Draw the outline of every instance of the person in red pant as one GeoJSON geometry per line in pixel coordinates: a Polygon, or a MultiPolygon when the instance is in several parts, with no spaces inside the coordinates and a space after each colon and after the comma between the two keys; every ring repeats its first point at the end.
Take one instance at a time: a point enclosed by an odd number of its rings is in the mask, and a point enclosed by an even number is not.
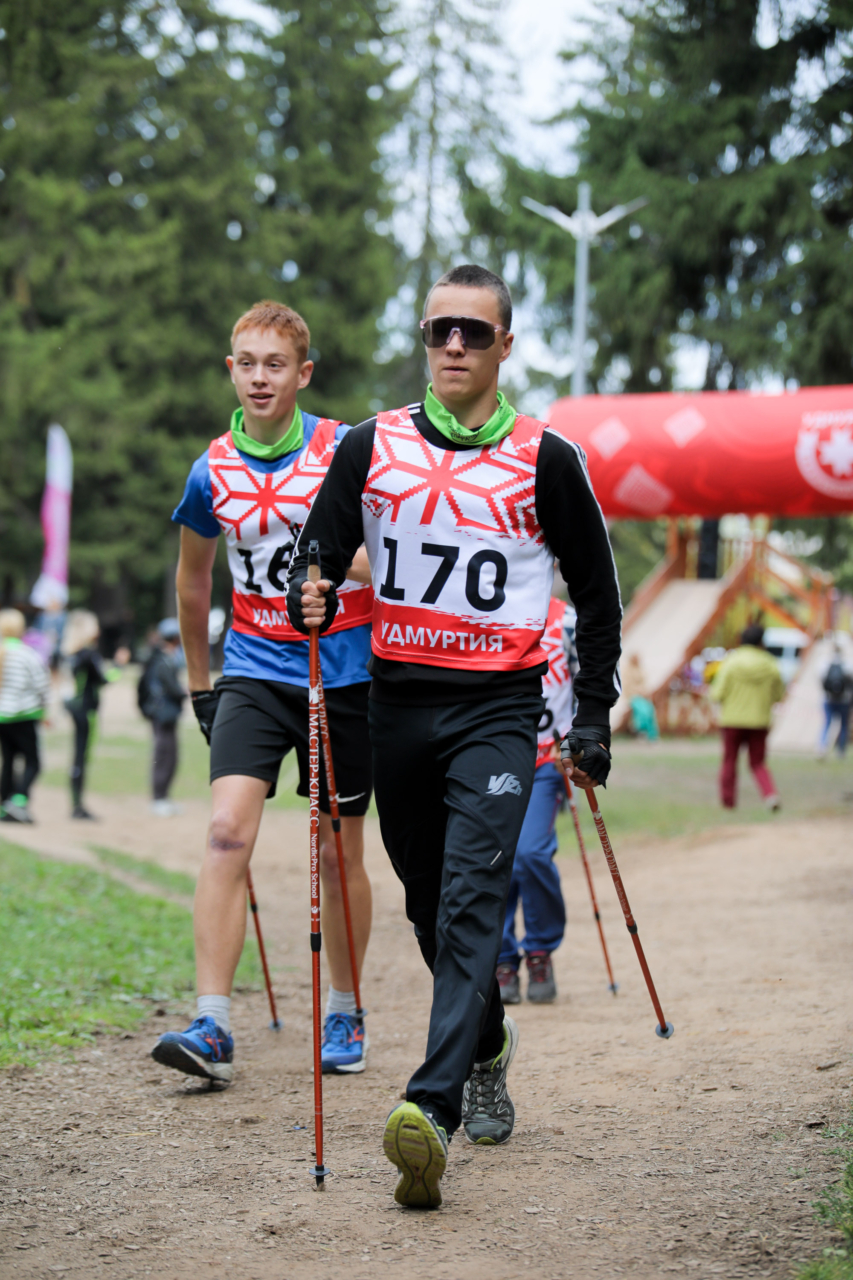
{"type": "Polygon", "coordinates": [[[763,648],[763,627],[751,624],[742,633],[740,646],[729,654],[721,665],[711,685],[710,697],[721,704],[721,723],[723,738],[723,758],[720,776],[721,801],[725,808],[734,808],[736,804],[738,755],[742,746],[747,745],[750,767],[768,808],[774,811],[781,807],[773,778],[765,763],[767,737],[772,717],[772,707],[784,697],[785,687],[777,662],[763,648]]]}

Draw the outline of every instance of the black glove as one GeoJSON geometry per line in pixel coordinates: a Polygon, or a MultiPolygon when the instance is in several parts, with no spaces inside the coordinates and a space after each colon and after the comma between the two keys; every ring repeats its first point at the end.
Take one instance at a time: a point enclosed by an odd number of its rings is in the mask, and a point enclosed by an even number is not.
{"type": "MultiPolygon", "coordinates": [[[[304,624],[302,609],[302,584],[307,578],[306,568],[301,568],[288,578],[288,588],[286,598],[288,619],[293,627],[307,636],[310,629],[304,624]]],[[[329,590],[325,597],[326,607],[326,613],[325,618],[319,629],[321,635],[327,631],[334,621],[337,613],[338,603],[337,591],[334,585],[330,584],[329,590]]]]}
{"type": "Polygon", "coordinates": [[[212,729],[220,696],[220,692],[215,689],[191,692],[190,696],[193,710],[206,741],[210,745],[212,729]]]}
{"type": "Polygon", "coordinates": [[[606,782],[611,766],[611,753],[607,747],[601,745],[602,741],[610,743],[610,727],[602,726],[583,726],[571,729],[561,743],[561,758],[564,763],[568,761],[585,773],[594,781],[606,787],[606,782]]]}

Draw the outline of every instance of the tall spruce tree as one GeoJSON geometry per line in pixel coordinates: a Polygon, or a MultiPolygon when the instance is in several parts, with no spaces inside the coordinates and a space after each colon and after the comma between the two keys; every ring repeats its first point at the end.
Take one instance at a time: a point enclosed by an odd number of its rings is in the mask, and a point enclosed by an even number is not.
{"type": "Polygon", "coordinates": [[[395,11],[394,47],[406,73],[405,111],[387,149],[405,255],[400,291],[393,304],[390,344],[386,343],[385,366],[377,382],[377,403],[406,402],[423,397],[426,363],[417,328],[429,288],[459,254],[467,232],[461,206],[461,186],[467,166],[496,160],[504,131],[496,104],[512,77],[496,24],[505,0],[401,0],[395,11]]]}
{"type": "Polygon", "coordinates": [[[254,205],[248,221],[265,269],[280,274],[279,293],[306,318],[311,328],[316,368],[306,403],[325,413],[356,422],[367,415],[366,398],[372,387],[378,318],[397,283],[397,258],[387,221],[392,208],[378,144],[395,123],[404,98],[387,85],[394,64],[383,59],[386,41],[380,19],[387,16],[387,5],[376,0],[343,6],[328,0],[313,0],[295,12],[279,1],[273,6],[282,17],[282,34],[267,39],[264,53],[245,57],[248,81],[254,81],[251,128],[257,120],[254,205]]]}
{"type": "Polygon", "coordinates": [[[372,225],[385,208],[378,145],[392,118],[376,0],[351,0],[344,13],[327,0],[307,0],[274,37],[226,22],[199,0],[144,7],[131,3],[0,0],[0,283],[0,539],[7,597],[23,598],[37,573],[42,546],[38,522],[46,425],[56,419],[68,428],[76,457],[71,566],[72,602],[93,604],[109,622],[140,625],[158,615],[175,553],[175,530],[168,522],[193,457],[227,424],[234,397],[222,363],[235,316],[259,297],[276,296],[305,311],[320,358],[309,407],[351,418],[361,416],[378,318],[394,285],[394,250],[372,225]]]}
{"type": "Polygon", "coordinates": [[[480,193],[471,191],[467,211],[475,225],[489,234],[496,251],[521,248],[525,262],[536,264],[547,289],[546,328],[564,327],[571,319],[575,256],[566,235],[519,207],[523,193],[571,212],[576,205],[578,180],[590,182],[597,212],[639,196],[648,198],[648,208],[607,232],[593,257],[590,333],[598,345],[590,374],[600,389],[651,390],[671,386],[674,350],[691,340],[709,344],[706,386],[747,386],[771,372],[798,379],[805,373],[807,345],[798,331],[821,322],[817,316],[805,317],[803,258],[823,237],[829,210],[822,170],[828,169],[814,117],[830,132],[818,103],[810,112],[795,98],[798,68],[838,56],[840,20],[798,19],[767,49],[755,40],[760,0],[642,0],[631,6],[615,5],[584,41],[563,54],[570,66],[598,65],[598,78],[586,81],[575,105],[555,118],[578,124],[578,172],[573,178],[559,178],[507,161],[504,209],[500,212],[480,193]]]}
{"type": "MultiPolygon", "coordinates": [[[[769,375],[807,385],[853,382],[853,16],[849,2],[831,2],[806,15],[793,7],[765,6],[764,17],[775,12],[778,39],[758,41],[759,0],[641,0],[615,5],[564,58],[579,74],[576,104],[554,117],[578,125],[578,171],[572,178],[557,177],[507,158],[503,203],[471,185],[465,196],[471,225],[488,236],[498,266],[515,250],[545,283],[546,301],[541,318],[546,335],[565,330],[573,321],[574,249],[567,235],[520,207],[525,194],[569,212],[576,207],[578,181],[590,182],[596,211],[644,195],[649,205],[608,232],[593,251],[590,332],[597,346],[591,369],[591,384],[602,392],[664,390],[671,387],[679,350],[691,343],[707,349],[706,389],[760,385],[769,375]]],[[[852,522],[842,520],[781,523],[824,538],[814,562],[832,570],[846,589],[853,587],[852,522]]]]}

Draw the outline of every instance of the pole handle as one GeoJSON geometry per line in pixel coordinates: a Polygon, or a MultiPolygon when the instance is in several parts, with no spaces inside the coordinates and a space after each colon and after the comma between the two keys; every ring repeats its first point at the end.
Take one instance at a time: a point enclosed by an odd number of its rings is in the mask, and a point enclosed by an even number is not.
{"type": "Polygon", "coordinates": [[[319,552],[319,544],[318,540],[311,540],[309,544],[309,556],[307,572],[307,577],[309,581],[316,583],[321,580],[321,570],[319,552]]]}

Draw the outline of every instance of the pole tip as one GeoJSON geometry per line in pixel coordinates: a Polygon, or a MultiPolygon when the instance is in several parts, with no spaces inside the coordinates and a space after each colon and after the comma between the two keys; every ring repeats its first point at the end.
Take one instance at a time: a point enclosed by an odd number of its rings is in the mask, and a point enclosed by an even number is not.
{"type": "Polygon", "coordinates": [[[615,997],[617,994],[619,989],[618,984],[614,983],[608,984],[608,989],[615,997]]]}
{"type": "Polygon", "coordinates": [[[316,1184],[316,1189],[320,1190],[324,1188],[324,1178],[329,1175],[331,1171],[325,1166],[315,1165],[310,1172],[311,1176],[315,1178],[316,1184]]]}
{"type": "Polygon", "coordinates": [[[269,1025],[269,1029],[277,1032],[283,1029],[283,1023],[280,1019],[276,1018],[271,1021],[269,1025]]]}
{"type": "Polygon", "coordinates": [[[672,1023],[667,1021],[663,1027],[658,1024],[655,1028],[655,1032],[660,1038],[667,1039],[671,1038],[674,1033],[674,1028],[672,1023]]]}

